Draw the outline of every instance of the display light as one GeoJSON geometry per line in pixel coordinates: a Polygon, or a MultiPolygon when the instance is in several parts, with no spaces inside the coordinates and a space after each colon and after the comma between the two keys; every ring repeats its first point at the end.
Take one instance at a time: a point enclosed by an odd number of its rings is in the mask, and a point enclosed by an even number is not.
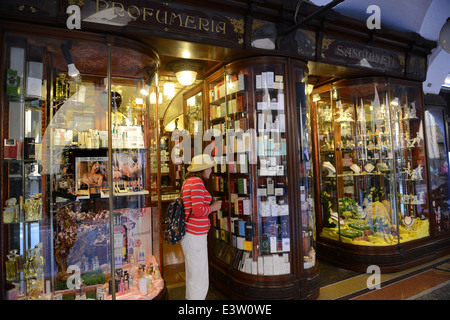
{"type": "Polygon", "coordinates": [[[75,77],[79,75],[80,74],[79,70],[75,67],[70,51],[71,47],[71,42],[68,42],[68,44],[61,44],[61,49],[66,61],[68,65],[68,75],[72,77],[75,77]]]}
{"type": "Polygon", "coordinates": [[[141,94],[145,96],[148,96],[149,95],[149,91],[150,87],[147,83],[140,91],[141,94]]]}
{"type": "Polygon", "coordinates": [[[196,80],[197,75],[201,67],[201,63],[193,60],[177,60],[168,64],[168,69],[175,73],[178,81],[181,85],[186,86],[192,85],[196,80]]]}

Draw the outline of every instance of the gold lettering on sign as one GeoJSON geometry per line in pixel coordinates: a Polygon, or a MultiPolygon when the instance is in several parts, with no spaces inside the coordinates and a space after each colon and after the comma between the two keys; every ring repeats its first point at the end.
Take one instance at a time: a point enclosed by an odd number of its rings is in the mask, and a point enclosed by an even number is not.
{"type": "MultiPolygon", "coordinates": [[[[137,20],[168,26],[172,26],[182,28],[216,33],[226,35],[227,23],[223,21],[218,21],[212,18],[194,16],[175,11],[156,9],[158,8],[141,7],[134,5],[127,6],[118,1],[113,1],[109,2],[105,0],[96,0],[96,12],[100,12],[112,8],[113,10],[113,14],[122,17],[127,16],[136,21],[137,20]]],[[[232,26],[233,26],[236,33],[243,34],[244,20],[226,17],[232,26]]]]}
{"type": "Polygon", "coordinates": [[[389,67],[395,67],[395,59],[388,54],[384,54],[381,52],[373,52],[365,49],[365,50],[350,47],[346,47],[341,45],[337,45],[334,51],[336,55],[347,58],[351,58],[360,60],[365,59],[370,63],[374,63],[383,65],[389,67]]]}
{"type": "Polygon", "coordinates": [[[140,17],[140,9],[137,7],[133,5],[131,6],[129,6],[127,11],[129,16],[132,18],[137,19],[140,17]],[[132,13],[133,11],[136,12],[136,15],[133,15],[132,13]]]}
{"type": "Polygon", "coordinates": [[[209,31],[209,20],[204,18],[199,18],[199,29],[202,30],[209,31]]]}
{"type": "Polygon", "coordinates": [[[184,27],[192,29],[196,29],[196,27],[194,23],[195,23],[195,18],[191,16],[187,16],[186,18],[184,27]]]}
{"type": "Polygon", "coordinates": [[[116,2],[112,2],[112,4],[113,12],[114,12],[118,15],[123,17],[125,14],[124,6],[120,3],[116,2]]]}
{"type": "Polygon", "coordinates": [[[143,13],[142,17],[143,21],[147,21],[147,16],[152,17],[154,13],[154,9],[152,8],[145,8],[144,6],[143,11],[143,13]]]}
{"type": "Polygon", "coordinates": [[[182,26],[183,25],[182,18],[181,14],[177,14],[172,12],[170,21],[170,25],[173,25],[177,19],[178,21],[177,25],[180,26],[182,26]]]}
{"type": "Polygon", "coordinates": [[[160,15],[161,11],[159,10],[157,10],[156,17],[157,22],[163,24],[167,24],[167,11],[164,11],[163,17],[161,20],[160,15]]]}
{"type": "Polygon", "coordinates": [[[225,34],[225,32],[226,24],[223,22],[219,22],[218,24],[217,22],[216,29],[216,33],[220,33],[225,34]]]}

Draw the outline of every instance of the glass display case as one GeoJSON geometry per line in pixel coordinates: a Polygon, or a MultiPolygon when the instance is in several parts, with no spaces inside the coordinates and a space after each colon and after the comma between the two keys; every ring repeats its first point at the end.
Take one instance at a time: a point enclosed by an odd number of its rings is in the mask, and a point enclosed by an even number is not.
{"type": "Polygon", "coordinates": [[[222,200],[222,209],[214,213],[211,220],[212,230],[210,242],[213,269],[227,270],[234,278],[255,281],[245,289],[243,284],[233,295],[251,297],[277,297],[284,294],[291,298],[303,298],[314,294],[315,289],[299,294],[286,290],[310,269],[312,274],[317,271],[315,255],[312,173],[311,168],[308,116],[309,110],[306,103],[304,65],[300,64],[295,70],[295,75],[286,72],[288,60],[262,57],[232,63],[206,80],[209,115],[209,128],[202,137],[207,143],[205,150],[214,156],[215,166],[210,179],[213,200],[222,200]],[[286,291],[268,290],[277,281],[280,288],[285,286],[286,291]],[[285,95],[294,91],[296,106],[285,95]],[[298,114],[298,118],[287,116],[291,113],[298,114]],[[288,76],[296,81],[289,83],[288,76]],[[298,126],[299,131],[289,132],[298,126]]]}
{"type": "Polygon", "coordinates": [[[445,192],[446,188],[445,151],[439,153],[439,161],[435,160],[435,154],[429,159],[431,137],[435,138],[434,148],[445,150],[445,128],[431,118],[431,113],[424,112],[421,87],[417,82],[388,78],[361,78],[339,81],[314,88],[310,99],[313,105],[312,122],[314,137],[316,190],[317,248],[320,258],[353,270],[365,272],[368,265],[377,264],[384,272],[394,272],[430,259],[435,255],[429,252],[442,252],[441,247],[446,242],[445,236],[437,237],[439,228],[436,223],[440,211],[443,218],[447,215],[445,192]],[[431,166],[436,167],[436,161],[442,164],[442,173],[439,180],[431,181],[431,166]],[[440,197],[433,196],[437,191],[442,192],[440,197]]]}
{"type": "Polygon", "coordinates": [[[326,87],[315,89],[313,93],[313,101],[317,111],[315,126],[318,139],[318,156],[320,168],[320,224],[319,231],[321,237],[355,245],[368,246],[390,246],[409,241],[426,237],[430,234],[427,182],[426,157],[424,143],[421,92],[419,87],[397,84],[382,78],[356,81],[341,81],[326,87]]]}
{"type": "Polygon", "coordinates": [[[2,95],[3,102],[2,117],[4,143],[2,165],[2,263],[2,296],[6,299],[160,299],[167,293],[160,271],[159,215],[157,205],[150,196],[157,193],[156,157],[151,156],[158,137],[157,107],[139,90],[147,84],[152,88],[157,77],[158,57],[152,50],[130,41],[114,37],[113,43],[106,43],[103,36],[87,35],[72,40],[62,38],[57,31],[47,30],[46,37],[16,32],[5,31],[3,45],[7,83],[2,95]]]}

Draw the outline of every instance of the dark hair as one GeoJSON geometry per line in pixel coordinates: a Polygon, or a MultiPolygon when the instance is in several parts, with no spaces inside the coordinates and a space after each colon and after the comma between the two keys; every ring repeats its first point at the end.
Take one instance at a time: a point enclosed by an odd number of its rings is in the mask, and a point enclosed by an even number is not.
{"type": "Polygon", "coordinates": [[[197,177],[201,179],[203,183],[204,187],[208,189],[208,185],[209,186],[206,180],[203,176],[203,171],[205,170],[200,170],[202,171],[192,172],[188,172],[186,173],[184,181],[185,181],[190,178],[195,177],[197,177]]]}
{"type": "Polygon", "coordinates": [[[203,176],[203,169],[202,171],[192,172],[188,172],[185,176],[185,180],[187,180],[189,178],[193,177],[197,177],[201,179],[202,179],[203,182],[206,186],[205,180],[203,176]]]}

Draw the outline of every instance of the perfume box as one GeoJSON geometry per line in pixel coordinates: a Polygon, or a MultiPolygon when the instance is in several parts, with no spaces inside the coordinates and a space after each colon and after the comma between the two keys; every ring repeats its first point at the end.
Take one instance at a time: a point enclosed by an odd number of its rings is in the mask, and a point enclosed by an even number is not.
{"type": "Polygon", "coordinates": [[[26,79],[26,94],[30,96],[35,96],[39,97],[43,95],[41,94],[42,90],[42,86],[43,68],[43,64],[44,63],[40,62],[29,61],[27,64],[28,75],[26,79]]]}
{"type": "Polygon", "coordinates": [[[18,146],[16,139],[4,139],[4,159],[15,159],[17,158],[18,146]]]}
{"type": "Polygon", "coordinates": [[[247,82],[247,75],[245,74],[239,74],[238,77],[238,89],[239,91],[243,91],[246,90],[247,86],[246,84],[247,82]]]}
{"type": "Polygon", "coordinates": [[[7,72],[6,91],[7,95],[18,96],[19,94],[20,82],[20,78],[16,70],[8,69],[7,72]]]}
{"type": "Polygon", "coordinates": [[[252,251],[253,249],[253,245],[252,241],[244,240],[243,243],[243,250],[248,251],[252,251]]]}
{"type": "Polygon", "coordinates": [[[245,236],[245,221],[241,220],[239,220],[238,223],[239,232],[238,233],[239,236],[245,236]]]}
{"type": "Polygon", "coordinates": [[[237,249],[243,250],[244,248],[244,244],[245,238],[240,236],[239,236],[237,237],[236,238],[236,245],[237,249]]]}
{"type": "Polygon", "coordinates": [[[24,138],[24,159],[26,160],[30,160],[35,159],[35,138],[24,138]]]}
{"type": "Polygon", "coordinates": [[[247,241],[251,241],[255,235],[255,225],[253,222],[247,221],[245,223],[245,238],[247,241]]]}

